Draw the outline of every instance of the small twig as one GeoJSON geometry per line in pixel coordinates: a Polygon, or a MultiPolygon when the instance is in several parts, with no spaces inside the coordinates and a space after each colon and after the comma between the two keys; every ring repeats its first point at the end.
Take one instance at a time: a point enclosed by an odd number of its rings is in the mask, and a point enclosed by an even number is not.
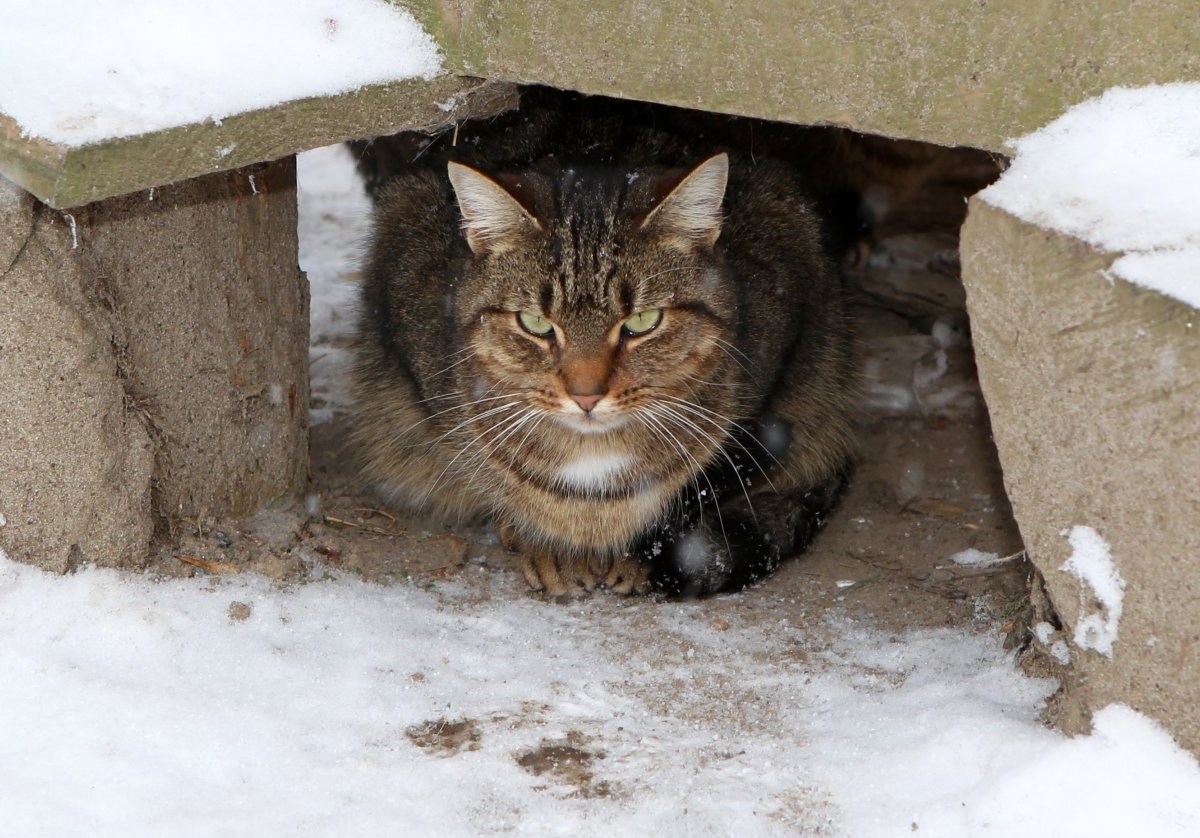
{"type": "Polygon", "coordinates": [[[390,530],[326,515],[323,520],[328,524],[350,528],[385,536],[399,536],[407,534],[405,530],[390,530]]]}
{"type": "Polygon", "coordinates": [[[241,569],[239,566],[226,562],[206,560],[186,555],[179,555],[175,557],[180,561],[203,570],[209,573],[219,575],[228,575],[240,573],[241,569]]]}
{"type": "Polygon", "coordinates": [[[354,512],[363,513],[367,513],[373,515],[379,515],[385,517],[394,524],[397,523],[396,517],[388,512],[382,509],[370,507],[357,507],[354,512]]]}

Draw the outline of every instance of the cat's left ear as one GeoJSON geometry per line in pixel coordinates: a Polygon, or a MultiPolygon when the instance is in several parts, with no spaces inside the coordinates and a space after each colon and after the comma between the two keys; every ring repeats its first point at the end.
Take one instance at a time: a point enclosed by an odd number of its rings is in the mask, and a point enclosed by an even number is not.
{"type": "Polygon", "coordinates": [[[642,223],[641,230],[656,229],[671,237],[679,238],[690,244],[712,247],[719,236],[723,218],[721,209],[728,180],[729,161],[727,153],[720,153],[703,162],[684,177],[649,214],[642,223]]]}
{"type": "Polygon", "coordinates": [[[490,177],[467,166],[451,161],[448,165],[448,175],[457,197],[463,218],[462,226],[472,252],[478,256],[501,253],[516,248],[528,234],[542,229],[541,224],[510,192],[490,177]]]}

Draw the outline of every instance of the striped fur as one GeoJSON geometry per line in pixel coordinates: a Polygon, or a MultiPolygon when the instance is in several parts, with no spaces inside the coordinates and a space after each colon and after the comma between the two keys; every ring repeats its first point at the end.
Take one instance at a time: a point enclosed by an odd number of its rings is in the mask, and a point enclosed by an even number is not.
{"type": "Polygon", "coordinates": [[[837,494],[852,446],[849,415],[856,396],[852,330],[842,283],[822,251],[818,226],[791,171],[779,163],[732,158],[723,206],[726,156],[688,157],[659,138],[620,164],[579,155],[579,163],[554,159],[471,161],[480,171],[434,159],[403,169],[380,190],[358,342],[356,438],[366,471],[395,502],[453,519],[492,517],[526,554],[526,575],[532,586],[557,595],[604,585],[615,590],[705,594],[753,581],[806,542],[837,494]],[[662,309],[659,325],[641,337],[624,332],[621,323],[638,311],[662,309]],[[533,312],[555,326],[551,340],[522,329],[516,312],[533,312]],[[576,398],[582,381],[602,398],[588,412],[576,398]],[[712,545],[709,566],[697,567],[700,542],[712,545]]]}

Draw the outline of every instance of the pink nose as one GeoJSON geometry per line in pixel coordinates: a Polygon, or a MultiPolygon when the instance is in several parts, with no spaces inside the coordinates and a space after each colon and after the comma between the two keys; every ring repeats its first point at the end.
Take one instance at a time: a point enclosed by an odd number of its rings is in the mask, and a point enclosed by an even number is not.
{"type": "Polygon", "coordinates": [[[604,396],[604,394],[591,395],[569,394],[570,398],[582,408],[586,412],[591,410],[604,396]]]}

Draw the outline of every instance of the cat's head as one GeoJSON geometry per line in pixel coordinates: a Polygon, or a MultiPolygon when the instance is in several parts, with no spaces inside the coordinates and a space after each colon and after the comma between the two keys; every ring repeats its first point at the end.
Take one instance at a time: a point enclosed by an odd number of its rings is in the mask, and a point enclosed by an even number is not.
{"type": "Polygon", "coordinates": [[[718,154],[690,170],[621,172],[583,168],[488,174],[451,162],[448,172],[461,210],[463,231],[470,250],[465,279],[457,298],[457,319],[475,363],[463,367],[467,388],[480,398],[510,395],[561,427],[579,434],[598,434],[637,425],[650,438],[661,437],[664,426],[691,447],[725,432],[711,416],[727,416],[733,407],[735,296],[723,269],[718,243],[729,166],[726,154],[718,154]]]}

